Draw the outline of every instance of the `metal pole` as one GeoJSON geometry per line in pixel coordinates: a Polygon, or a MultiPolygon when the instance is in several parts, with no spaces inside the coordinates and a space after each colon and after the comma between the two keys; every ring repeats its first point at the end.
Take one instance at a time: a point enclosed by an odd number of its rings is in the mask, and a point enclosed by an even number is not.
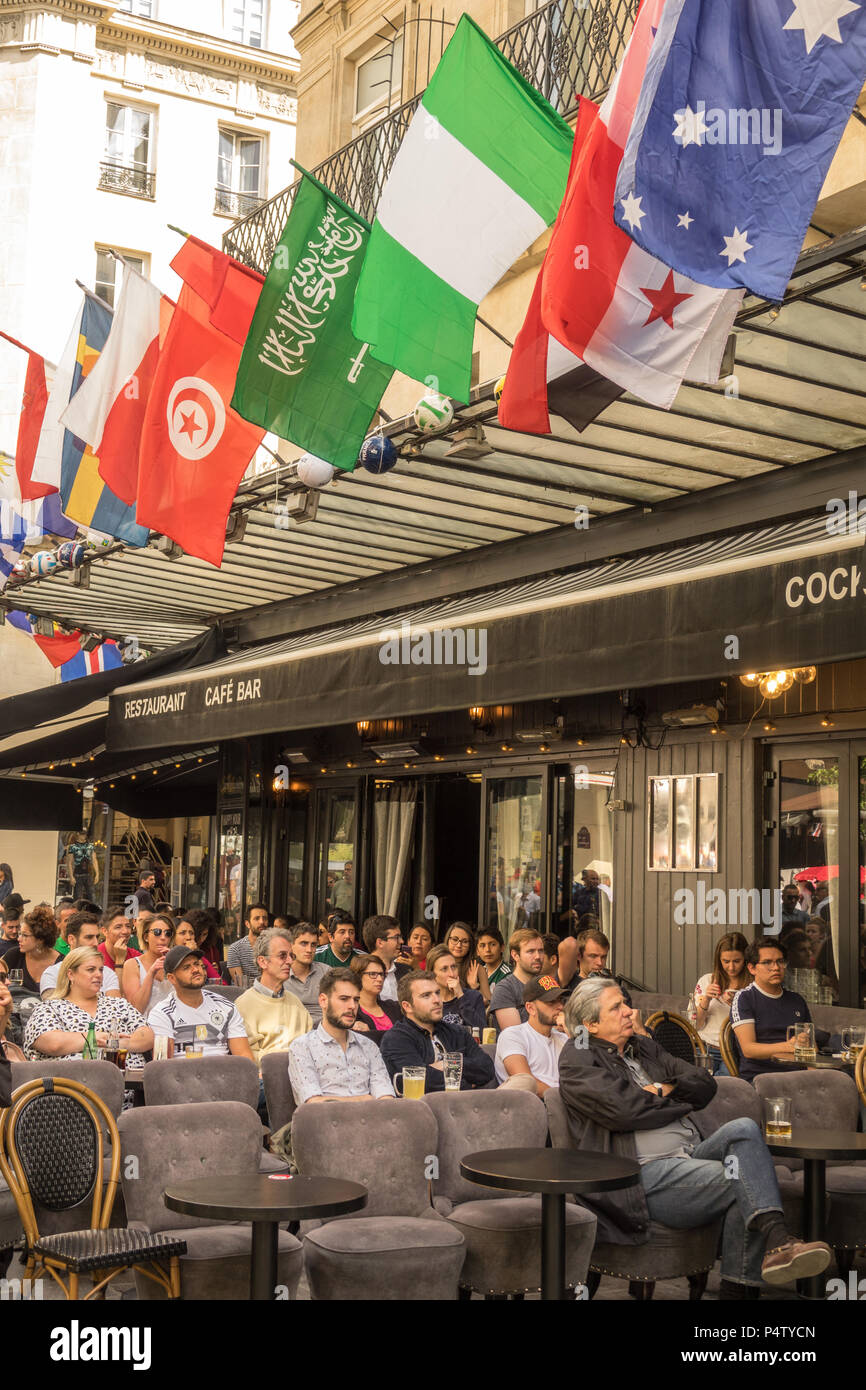
{"type": "Polygon", "coordinates": [[[541,1270],[541,1298],[545,1301],[563,1301],[565,1297],[565,1198],[563,1194],[542,1193],[541,1270]]]}
{"type": "MultiPolygon", "coordinates": [[[[805,1158],[804,1163],[804,1219],[807,1241],[819,1241],[824,1239],[826,1203],[826,1182],[825,1159],[805,1158]]],[[[819,1275],[799,1282],[799,1287],[808,1297],[823,1300],[825,1296],[824,1278],[819,1275]]]]}
{"type": "Polygon", "coordinates": [[[277,1282],[278,1226],[276,1222],[268,1221],[252,1221],[250,1300],[255,1301],[274,1301],[277,1282]]]}

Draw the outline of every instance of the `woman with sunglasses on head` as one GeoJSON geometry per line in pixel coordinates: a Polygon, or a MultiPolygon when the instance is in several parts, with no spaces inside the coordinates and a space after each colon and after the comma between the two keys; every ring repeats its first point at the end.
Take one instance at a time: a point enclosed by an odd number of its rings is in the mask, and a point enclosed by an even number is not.
{"type": "Polygon", "coordinates": [[[174,943],[175,925],[172,918],[166,914],[156,914],[139,927],[142,954],[127,961],[123,968],[121,986],[125,997],[139,1013],[146,1017],[151,1010],[173,993],[170,984],[166,981],[163,963],[168,951],[174,943]]]}
{"type": "Polygon", "coordinates": [[[350,968],[357,977],[360,988],[359,1010],[353,1029],[363,1034],[380,1047],[383,1036],[403,1016],[399,1005],[393,1002],[380,1000],[380,993],[385,981],[386,971],[382,959],[374,954],[352,956],[350,968]]]}

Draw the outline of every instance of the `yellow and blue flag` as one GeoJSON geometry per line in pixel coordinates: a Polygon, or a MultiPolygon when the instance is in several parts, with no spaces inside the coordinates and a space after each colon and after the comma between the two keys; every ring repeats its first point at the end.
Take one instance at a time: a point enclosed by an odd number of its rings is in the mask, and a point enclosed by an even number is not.
{"type": "MultiPolygon", "coordinates": [[[[60,491],[65,515],[82,526],[91,528],[135,546],[146,546],[150,530],[135,523],[135,505],[127,505],[111,491],[99,474],[99,458],[88,445],[66,430],[63,436],[60,491]]],[[[98,359],[107,339],[113,315],[110,308],[88,292],[83,305],[70,394],[72,398],[98,359]]]]}

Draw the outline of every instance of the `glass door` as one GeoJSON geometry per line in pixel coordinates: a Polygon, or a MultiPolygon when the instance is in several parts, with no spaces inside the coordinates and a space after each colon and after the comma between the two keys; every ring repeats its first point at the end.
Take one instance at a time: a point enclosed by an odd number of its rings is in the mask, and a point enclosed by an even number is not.
{"type": "Polygon", "coordinates": [[[356,916],[358,899],[357,849],[358,815],[357,787],[352,786],[340,788],[320,788],[317,794],[316,878],[317,892],[315,907],[318,920],[322,920],[337,908],[356,916]]]}
{"type": "Polygon", "coordinates": [[[596,926],[611,938],[613,923],[613,820],[606,806],[613,794],[615,767],[600,761],[594,766],[575,762],[555,770],[556,798],[556,869],[553,893],[553,930],[562,937],[574,929],[596,926]]]}
{"type": "Polygon", "coordinates": [[[507,776],[484,774],[483,868],[479,894],[479,924],[498,926],[506,944],[514,930],[522,926],[533,926],[544,932],[550,905],[544,902],[545,888],[547,806],[547,768],[539,770],[516,771],[507,776]]]}

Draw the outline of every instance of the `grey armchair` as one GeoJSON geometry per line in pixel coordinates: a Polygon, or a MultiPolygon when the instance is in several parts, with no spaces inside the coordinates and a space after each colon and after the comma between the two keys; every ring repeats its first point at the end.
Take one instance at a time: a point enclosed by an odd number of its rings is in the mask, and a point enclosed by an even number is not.
{"type": "MultiPolygon", "coordinates": [[[[230,1099],[246,1104],[256,1111],[259,1097],[259,1077],[255,1063],[244,1056],[205,1056],[198,1059],[175,1058],[150,1062],[145,1066],[143,1077],[145,1105],[150,1106],[212,1102],[230,1099]]],[[[287,1172],[287,1166],[283,1160],[262,1149],[259,1160],[259,1169],[263,1172],[287,1172]]]]}
{"type": "MultiPolygon", "coordinates": [[[[631,1293],[639,1300],[651,1299],[657,1279],[688,1278],[691,1301],[699,1300],[704,1292],[709,1272],[715,1263],[721,1232],[721,1221],[715,1221],[703,1227],[692,1229],[674,1229],[655,1222],[650,1223],[648,1243],[638,1245],[622,1245],[602,1242],[595,1245],[590,1260],[590,1272],[587,1281],[591,1297],[594,1293],[603,1275],[629,1279],[631,1293]]],[[[571,1148],[566,1111],[558,1087],[545,1092],[544,1103],[547,1110],[551,1140],[554,1147],[571,1148]]]]}
{"type": "MultiPolygon", "coordinates": [[[[828,1070],[757,1075],[753,1087],[761,1100],[770,1097],[790,1097],[792,1101],[792,1124],[815,1129],[856,1130],[859,1116],[858,1092],[854,1081],[844,1073],[828,1070]]],[[[857,1248],[866,1246],[866,1171],[863,1164],[830,1160],[826,1165],[826,1190],[828,1205],[826,1240],[833,1247],[841,1272],[846,1273],[851,1266],[857,1248]]],[[[803,1173],[793,1173],[794,1182],[801,1195],[803,1190],[803,1173]]]]}
{"type": "Polygon", "coordinates": [[[350,1178],[367,1186],[370,1198],[362,1216],[337,1218],[307,1232],[303,1248],[312,1299],[455,1300],[465,1255],[464,1236],[430,1206],[428,1179],[437,1150],[438,1130],[431,1110],[420,1102],[384,1099],[360,1102],[342,1101],[300,1105],[293,1118],[293,1151],[300,1173],[350,1178]]]}
{"type": "MultiPolygon", "coordinates": [[[[180,1263],[181,1298],[196,1301],[247,1299],[249,1295],[251,1230],[250,1223],[213,1223],[168,1210],[162,1197],[166,1188],[194,1177],[223,1177],[257,1173],[261,1148],[261,1126],[254,1109],[240,1101],[223,1101],[181,1105],[147,1106],[123,1113],[118,1123],[123,1149],[122,1181],[130,1228],[181,1236],[188,1248],[180,1263]]],[[[278,1280],[294,1299],[303,1266],[303,1254],[299,1240],[280,1230],[278,1250],[278,1280]]],[[[139,1299],[160,1298],[160,1290],[135,1274],[139,1299]]]]}
{"type": "MultiPolygon", "coordinates": [[[[460,1174],[460,1160],[468,1153],[498,1147],[545,1147],[548,1126],[547,1113],[541,1099],[527,1091],[475,1091],[434,1093],[424,1097],[439,1125],[438,1176],[433,1185],[438,1208],[463,1236],[466,1243],[466,1259],[460,1279],[460,1297],[469,1298],[474,1290],[489,1299],[523,1295],[540,1288],[541,1252],[541,1196],[521,1196],[467,1182],[460,1174]]],[[[569,1203],[566,1207],[566,1288],[575,1289],[585,1284],[596,1233],[596,1218],[586,1208],[569,1203]]]]}

